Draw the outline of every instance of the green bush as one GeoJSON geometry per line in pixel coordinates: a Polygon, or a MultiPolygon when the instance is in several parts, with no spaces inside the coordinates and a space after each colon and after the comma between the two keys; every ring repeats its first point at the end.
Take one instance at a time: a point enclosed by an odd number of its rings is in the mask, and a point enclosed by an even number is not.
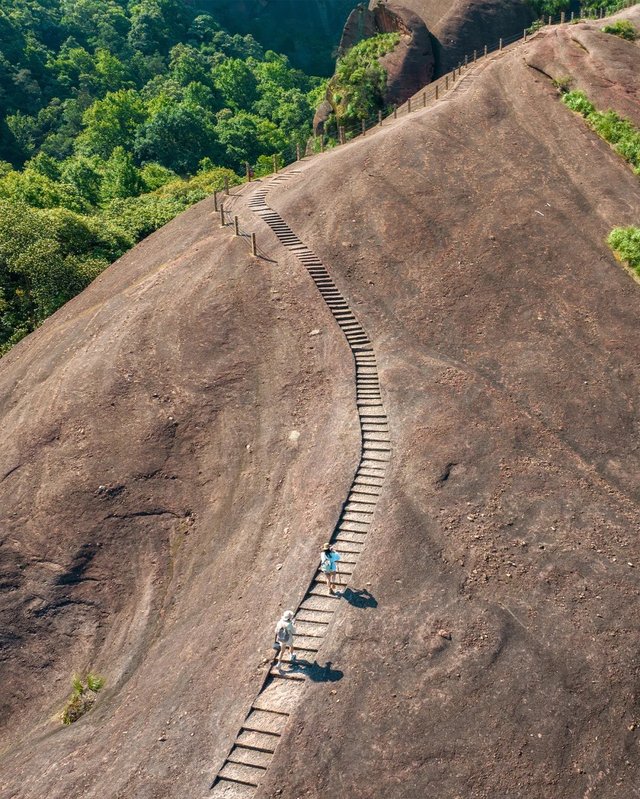
{"type": "Polygon", "coordinates": [[[61,713],[60,718],[64,725],[69,725],[75,722],[91,709],[97,699],[97,695],[104,685],[104,678],[89,672],[84,678],[79,675],[75,675],[72,679],[72,693],[65,705],[61,713]]]}
{"type": "Polygon", "coordinates": [[[638,32],[634,25],[629,20],[619,20],[603,27],[603,32],[614,35],[629,41],[635,41],[638,37],[638,32]]]}
{"type": "Polygon", "coordinates": [[[583,116],[595,132],[612,145],[623,158],[628,161],[636,173],[640,175],[640,131],[628,120],[611,110],[599,112],[582,91],[574,91],[564,95],[562,99],[567,106],[583,116]]]}
{"type": "Polygon", "coordinates": [[[400,33],[385,33],[363,40],[355,45],[338,59],[335,75],[328,84],[327,94],[341,125],[352,125],[362,119],[371,118],[378,110],[383,108],[383,98],[386,87],[387,73],[378,60],[393,50],[400,41],[400,33]]]}
{"type": "Polygon", "coordinates": [[[625,262],[640,275],[640,228],[634,226],[625,228],[615,228],[609,235],[607,241],[612,250],[617,254],[619,258],[625,262]]]}

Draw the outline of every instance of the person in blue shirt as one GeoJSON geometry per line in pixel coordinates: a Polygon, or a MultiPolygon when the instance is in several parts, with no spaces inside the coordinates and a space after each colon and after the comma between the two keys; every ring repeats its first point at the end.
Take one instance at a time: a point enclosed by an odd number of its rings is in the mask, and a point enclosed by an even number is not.
{"type": "Polygon", "coordinates": [[[338,572],[338,562],[341,558],[339,554],[333,548],[329,543],[325,543],[321,553],[320,565],[320,569],[326,578],[330,594],[333,595],[336,593],[335,588],[335,578],[338,572]]]}

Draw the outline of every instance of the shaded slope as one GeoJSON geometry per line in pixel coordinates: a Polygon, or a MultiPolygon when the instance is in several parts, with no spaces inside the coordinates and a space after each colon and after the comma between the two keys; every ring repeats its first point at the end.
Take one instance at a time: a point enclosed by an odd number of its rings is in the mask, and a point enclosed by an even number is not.
{"type": "MultiPolygon", "coordinates": [[[[638,458],[637,287],[615,262],[603,241],[612,225],[638,222],[639,182],[616,155],[559,102],[550,81],[525,63],[546,41],[542,37],[490,64],[465,92],[307,164],[304,173],[270,195],[270,204],[321,258],[374,341],[395,456],[352,587],[370,590],[378,607],[342,605],[319,655],[345,675],[338,683],[312,685],[286,731],[258,796],[448,797],[572,797],[587,793],[625,799],[638,782],[637,737],[638,458]]],[[[0,791],[19,797],[205,797],[207,784],[234,738],[261,681],[260,657],[278,610],[301,594],[314,571],[317,546],[333,526],[356,465],[357,437],[350,357],[305,275],[243,204],[237,206],[245,227],[259,230],[260,244],[279,264],[250,263],[241,243],[214,229],[204,202],[136,249],[0,362],[3,426],[18,444],[2,447],[2,505],[9,519],[1,551],[11,553],[5,573],[20,585],[5,595],[3,626],[17,634],[30,623],[41,638],[8,643],[6,673],[18,676],[8,695],[23,692],[8,721],[0,791]],[[34,726],[65,697],[67,673],[86,664],[108,675],[112,688],[90,715],[69,730],[34,726]],[[43,555],[55,573],[98,578],[63,591],[96,602],[82,636],[74,637],[82,616],[50,611],[47,629],[28,615],[36,595],[55,596],[56,579],[40,572],[43,555]],[[94,542],[106,551],[93,574],[81,547],[94,542]],[[132,513],[163,509],[179,514],[156,523],[132,513]],[[154,409],[154,392],[168,403],[154,409]]],[[[591,80],[585,58],[580,80],[591,80]]]]}
{"type": "Polygon", "coordinates": [[[33,797],[180,796],[207,783],[214,745],[226,723],[235,732],[264,654],[264,633],[313,575],[316,553],[342,502],[357,460],[358,429],[346,345],[328,324],[331,315],[315,302],[314,290],[282,260],[278,266],[250,258],[245,244],[219,229],[206,201],[142,243],[1,361],[2,437],[0,499],[4,518],[2,532],[3,728],[0,795],[33,797]],[[69,692],[71,673],[88,668],[103,674],[108,681],[94,712],[67,730],[53,718],[69,692]]]}

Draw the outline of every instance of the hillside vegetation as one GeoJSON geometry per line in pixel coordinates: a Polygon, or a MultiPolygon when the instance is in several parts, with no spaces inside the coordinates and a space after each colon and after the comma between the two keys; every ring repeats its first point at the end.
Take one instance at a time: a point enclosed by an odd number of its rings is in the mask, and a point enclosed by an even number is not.
{"type": "Polygon", "coordinates": [[[8,0],[0,11],[0,89],[3,99],[0,123],[0,197],[3,219],[0,235],[0,352],[11,346],[86,285],[103,268],[140,239],[192,204],[244,171],[244,162],[271,163],[273,155],[287,152],[307,138],[319,81],[291,67],[286,57],[264,49],[250,36],[229,35],[211,14],[198,13],[179,0],[78,0],[8,0]],[[21,234],[13,237],[14,220],[21,234]]]}

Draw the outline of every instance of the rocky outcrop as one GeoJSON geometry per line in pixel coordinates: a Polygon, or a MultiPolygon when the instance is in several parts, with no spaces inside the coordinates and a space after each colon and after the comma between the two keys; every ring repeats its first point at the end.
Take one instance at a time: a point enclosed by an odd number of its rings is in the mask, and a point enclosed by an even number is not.
{"type": "MultiPolygon", "coordinates": [[[[455,67],[475,50],[481,52],[485,44],[493,48],[501,37],[507,39],[512,36],[522,35],[523,30],[531,24],[536,16],[531,6],[524,0],[456,0],[433,27],[437,68],[435,77],[445,74],[455,67]]],[[[410,5],[412,0],[406,0],[410,5]]]]}
{"type": "MultiPolygon", "coordinates": [[[[379,59],[387,74],[387,84],[383,99],[386,105],[400,104],[415,93],[433,78],[435,59],[429,30],[421,18],[403,5],[393,2],[385,3],[377,2],[369,8],[362,4],[352,11],[345,26],[338,53],[343,53],[364,39],[383,33],[400,32],[400,40],[394,50],[379,59]]],[[[314,119],[314,133],[321,133],[330,114],[336,110],[332,102],[332,92],[329,86],[326,98],[316,112],[314,119]]]]}

